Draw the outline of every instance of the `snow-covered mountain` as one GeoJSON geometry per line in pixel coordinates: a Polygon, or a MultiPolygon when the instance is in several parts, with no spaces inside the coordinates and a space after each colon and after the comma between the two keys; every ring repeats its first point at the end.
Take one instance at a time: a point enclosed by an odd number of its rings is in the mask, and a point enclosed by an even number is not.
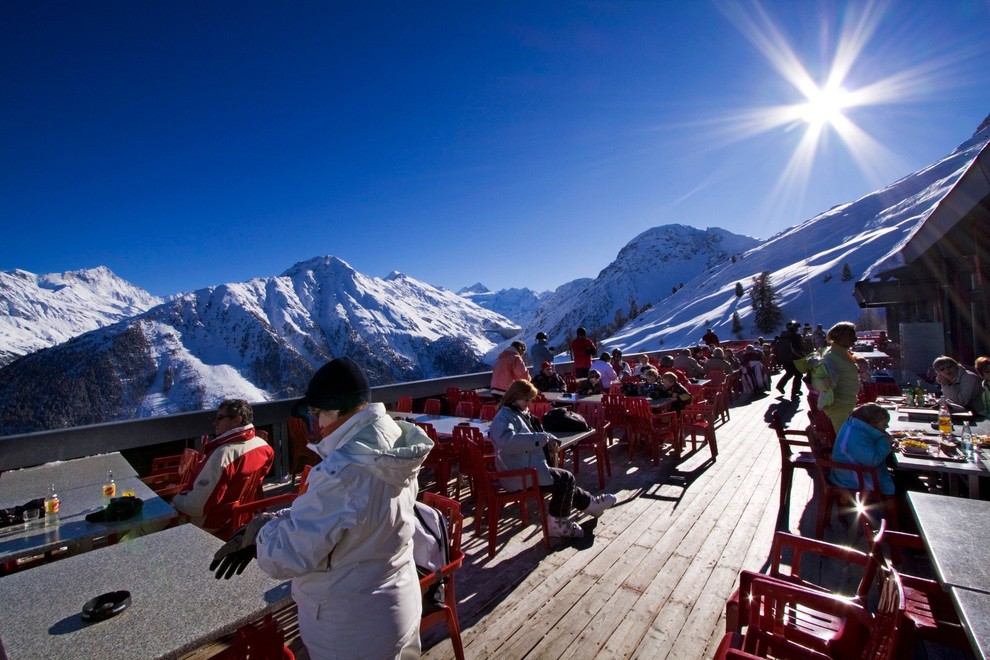
{"type": "Polygon", "coordinates": [[[785,318],[828,327],[838,321],[856,321],[862,312],[853,296],[854,283],[864,277],[871,267],[899,250],[966,171],[990,140],[990,122],[985,121],[973,136],[945,158],[859,200],[836,207],[775,236],[729,262],[699,273],[667,300],[632,321],[607,340],[607,344],[628,351],[655,350],[698,343],[706,327],[712,327],[721,339],[732,339],[732,314],[737,311],[743,327],[742,338],[760,335],[753,324],[753,312],[748,294],[753,277],[767,271],[785,318]],[[747,294],[738,299],[735,294],[736,283],[741,283],[747,294]]]}
{"type": "Polygon", "coordinates": [[[480,357],[492,349],[503,328],[513,326],[509,320],[451,292],[394,272],[385,280],[362,275],[336,257],[321,257],[297,264],[278,276],[207,288],[168,301],[136,317],[85,334],[63,344],[29,355],[0,371],[0,435],[200,409],[213,406],[226,397],[241,397],[256,401],[298,396],[315,369],[336,355],[349,355],[365,367],[374,385],[415,380],[487,369],[480,357]]]}
{"type": "Polygon", "coordinates": [[[530,323],[542,300],[550,296],[550,292],[535,292],[528,288],[510,288],[493,292],[479,282],[471,286],[461,289],[457,293],[478,305],[502,315],[518,324],[519,329],[530,323]]]}
{"type": "Polygon", "coordinates": [[[162,300],[118,277],[108,269],[102,266],[96,268],[39,275],[22,270],[0,271],[0,367],[23,355],[60,343],[80,334],[141,313],[162,302],[162,300]]]}
{"type": "Polygon", "coordinates": [[[701,273],[709,276],[730,264],[734,257],[758,245],[759,240],[715,228],[702,230],[682,225],[666,225],[647,230],[631,240],[596,278],[576,280],[559,288],[544,300],[531,321],[520,336],[530,342],[538,331],[546,332],[552,345],[563,346],[566,339],[573,336],[577,326],[584,326],[592,336],[608,334],[615,326],[618,312],[621,321],[648,305],[666,305],[668,299],[691,279],[701,273]]]}

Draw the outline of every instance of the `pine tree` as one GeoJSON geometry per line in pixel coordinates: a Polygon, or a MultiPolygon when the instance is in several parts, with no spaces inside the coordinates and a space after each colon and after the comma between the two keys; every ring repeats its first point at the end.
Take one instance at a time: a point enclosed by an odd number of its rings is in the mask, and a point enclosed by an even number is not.
{"type": "Polygon", "coordinates": [[[738,312],[734,310],[732,317],[732,321],[731,332],[738,337],[742,332],[743,328],[738,312]]]}
{"type": "Polygon", "coordinates": [[[640,313],[637,303],[635,299],[631,299],[630,301],[629,316],[630,321],[631,320],[637,317],[640,313]]]}
{"type": "Polygon", "coordinates": [[[744,290],[743,285],[739,282],[737,282],[735,286],[735,294],[737,298],[741,298],[744,294],[744,290]]]}
{"type": "Polygon", "coordinates": [[[626,322],[626,318],[623,313],[621,309],[617,309],[615,313],[614,320],[614,325],[616,329],[622,327],[626,322]]]}
{"type": "Polygon", "coordinates": [[[852,275],[850,267],[847,262],[843,265],[841,279],[843,281],[848,281],[852,279],[852,275]]]}
{"type": "Polygon", "coordinates": [[[764,272],[753,278],[753,285],[750,291],[751,304],[754,311],[754,324],[762,333],[771,333],[780,325],[782,318],[782,312],[777,302],[780,296],[772,289],[770,272],[764,272]]]}

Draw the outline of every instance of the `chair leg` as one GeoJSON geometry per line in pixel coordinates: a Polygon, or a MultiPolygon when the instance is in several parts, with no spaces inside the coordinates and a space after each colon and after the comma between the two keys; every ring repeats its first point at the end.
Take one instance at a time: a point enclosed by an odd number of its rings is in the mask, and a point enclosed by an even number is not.
{"type": "Polygon", "coordinates": [[[446,607],[447,621],[447,625],[453,647],[456,660],[464,660],[465,656],[459,629],[459,623],[456,617],[456,609],[446,607]]]}
{"type": "Polygon", "coordinates": [[[777,530],[784,531],[788,529],[791,488],[793,479],[793,466],[787,465],[782,466],[781,475],[777,530]]]}

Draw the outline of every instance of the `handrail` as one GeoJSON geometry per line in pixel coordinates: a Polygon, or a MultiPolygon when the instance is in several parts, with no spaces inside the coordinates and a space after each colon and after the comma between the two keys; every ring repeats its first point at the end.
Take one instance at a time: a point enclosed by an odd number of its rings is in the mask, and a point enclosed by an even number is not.
{"type": "MultiPolygon", "coordinates": [[[[199,436],[211,429],[215,410],[193,412],[13,435],[0,436],[0,472],[61,460],[66,460],[104,453],[150,446],[199,436]]],[[[422,398],[443,394],[447,387],[474,388],[489,386],[491,380],[491,371],[429,380],[414,381],[372,388],[372,400],[384,403],[393,403],[402,395],[422,398]]],[[[277,452],[276,474],[284,474],[288,458],[288,443],[287,421],[296,398],[252,404],[256,426],[271,426],[273,430],[270,441],[277,452]]]]}

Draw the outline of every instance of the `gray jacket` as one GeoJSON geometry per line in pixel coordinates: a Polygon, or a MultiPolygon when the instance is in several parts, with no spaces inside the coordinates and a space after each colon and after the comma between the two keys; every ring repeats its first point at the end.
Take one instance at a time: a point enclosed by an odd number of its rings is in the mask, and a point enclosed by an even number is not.
{"type": "Polygon", "coordinates": [[[529,353],[532,360],[532,375],[535,376],[540,372],[540,365],[545,361],[553,363],[554,355],[553,351],[548,346],[546,340],[539,340],[530,348],[529,353]]]}
{"type": "MultiPolygon", "coordinates": [[[[539,484],[543,486],[551,486],[553,482],[543,449],[547,442],[556,438],[552,434],[534,431],[526,417],[517,410],[508,406],[501,406],[490,426],[490,436],[496,452],[496,464],[498,471],[505,471],[529,468],[536,468],[539,484]]],[[[501,480],[501,486],[511,491],[522,489],[522,478],[514,477],[501,480]]]]}

